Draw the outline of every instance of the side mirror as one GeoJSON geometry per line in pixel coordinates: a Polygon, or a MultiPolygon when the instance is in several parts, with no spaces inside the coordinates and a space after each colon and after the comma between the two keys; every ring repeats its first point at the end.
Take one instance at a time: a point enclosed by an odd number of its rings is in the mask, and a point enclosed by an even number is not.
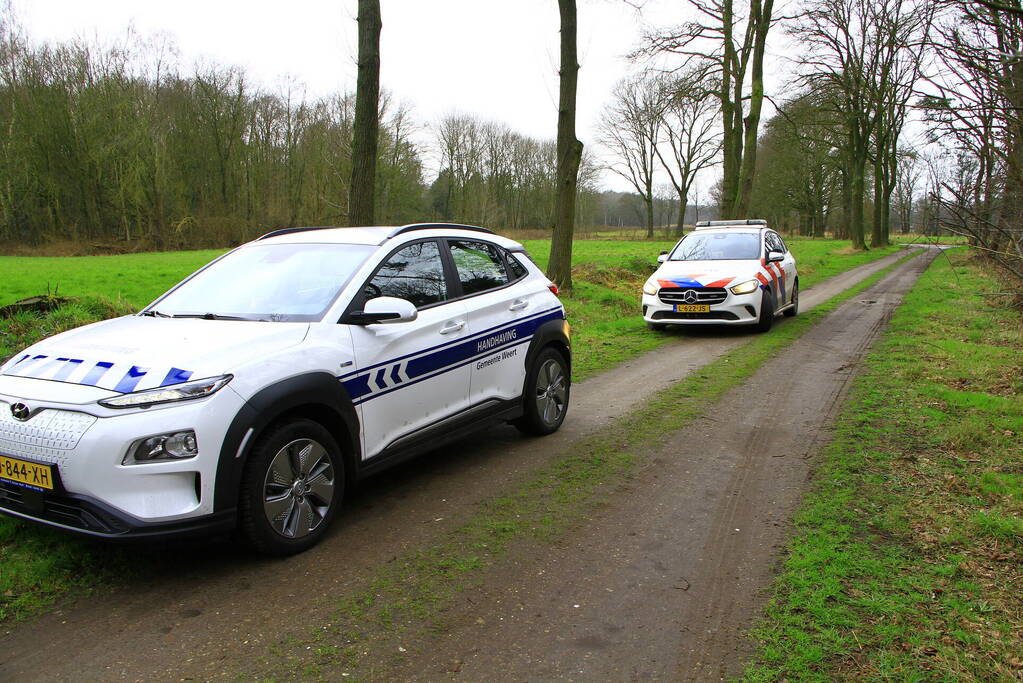
{"type": "Polygon", "coordinates": [[[668,252],[666,251],[661,251],[657,259],[658,264],[659,263],[663,263],[667,260],[668,256],[668,252]]]}
{"type": "Polygon", "coordinates": [[[396,323],[416,321],[418,313],[414,304],[407,300],[394,297],[377,297],[367,301],[362,311],[351,312],[342,322],[362,325],[378,323],[396,323]]]}
{"type": "Polygon", "coordinates": [[[783,252],[777,251],[768,251],[767,262],[779,262],[784,260],[785,256],[783,252]]]}

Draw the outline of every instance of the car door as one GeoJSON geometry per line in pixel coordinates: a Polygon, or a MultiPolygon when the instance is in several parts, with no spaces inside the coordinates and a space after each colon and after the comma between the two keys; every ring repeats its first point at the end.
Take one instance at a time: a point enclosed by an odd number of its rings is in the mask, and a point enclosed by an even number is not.
{"type": "Polygon", "coordinates": [[[470,405],[477,405],[493,399],[512,399],[521,395],[525,370],[525,356],[532,330],[528,322],[541,312],[539,299],[529,289],[525,270],[520,264],[513,262],[501,247],[487,241],[448,238],[447,244],[467,310],[470,340],[475,342],[470,370],[470,405]]]}
{"type": "Polygon", "coordinates": [[[363,301],[383,295],[410,300],[417,308],[418,318],[412,322],[352,325],[352,334],[357,370],[345,378],[345,385],[361,413],[364,458],[370,458],[398,440],[464,409],[468,400],[469,370],[459,355],[468,331],[465,303],[451,298],[438,240],[428,239],[405,245],[390,254],[363,286],[363,301]]]}
{"type": "Polygon", "coordinates": [[[780,235],[776,233],[769,233],[773,240],[774,244],[771,248],[775,250],[780,251],[785,255],[784,259],[777,265],[781,268],[786,288],[786,295],[784,298],[785,303],[790,303],[797,274],[795,259],[787,247],[780,235]]]}

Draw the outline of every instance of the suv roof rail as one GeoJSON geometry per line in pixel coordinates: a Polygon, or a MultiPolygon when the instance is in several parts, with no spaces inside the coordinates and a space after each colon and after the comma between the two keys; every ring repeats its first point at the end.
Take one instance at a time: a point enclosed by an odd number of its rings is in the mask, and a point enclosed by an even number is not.
{"type": "Polygon", "coordinates": [[[736,226],[757,225],[766,226],[768,222],[764,219],[738,219],[736,220],[726,220],[700,221],[695,224],[695,227],[715,227],[736,226]]]}
{"type": "Polygon", "coordinates": [[[294,227],[281,229],[270,232],[259,237],[256,241],[287,234],[309,231],[331,229],[335,229],[339,226],[316,226],[314,227],[294,227]]]}
{"type": "Polygon", "coordinates": [[[439,228],[468,230],[490,234],[496,234],[491,230],[477,226],[453,223],[417,223],[401,226],[395,229],[388,235],[388,239],[404,233],[419,230],[434,229],[439,228]]]}

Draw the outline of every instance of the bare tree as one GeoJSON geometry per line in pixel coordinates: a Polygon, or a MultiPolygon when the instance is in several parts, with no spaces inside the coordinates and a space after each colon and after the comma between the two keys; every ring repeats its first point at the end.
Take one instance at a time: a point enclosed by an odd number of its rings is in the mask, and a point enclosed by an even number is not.
{"type": "Polygon", "coordinates": [[[882,136],[886,155],[899,137],[893,132],[902,127],[907,88],[911,88],[918,70],[918,62],[909,67],[906,53],[922,43],[921,32],[929,26],[927,4],[925,0],[912,4],[903,0],[811,0],[799,23],[789,29],[800,42],[804,51],[798,61],[803,68],[801,79],[807,87],[832,91],[846,129],[846,209],[847,232],[855,248],[865,249],[864,210],[867,164],[871,157],[871,142],[881,126],[888,126],[882,136]]]}
{"type": "Polygon", "coordinates": [[[720,130],[715,124],[713,116],[717,111],[715,101],[699,83],[698,74],[691,72],[662,77],[659,84],[664,102],[662,110],[661,142],[665,143],[672,156],[668,160],[663,153],[661,144],[655,145],[655,151],[677,194],[679,202],[677,229],[681,235],[690,190],[698,172],[717,163],[722,144],[720,130]]]}
{"type": "Polygon", "coordinates": [[[577,139],[575,128],[577,79],[579,66],[577,56],[577,21],[575,0],[559,0],[559,7],[561,28],[560,47],[561,55],[557,144],[557,170],[556,221],[547,273],[548,277],[566,290],[571,288],[571,257],[575,218],[578,173],[584,145],[577,139]]]}
{"type": "Polygon", "coordinates": [[[945,158],[955,162],[943,165],[955,169],[955,173],[936,174],[930,198],[938,203],[944,228],[969,236],[972,245],[1012,274],[1017,292],[1023,291],[1023,166],[1023,70],[1018,55],[1023,54],[1023,8],[1019,0],[980,4],[962,0],[950,0],[936,30],[935,47],[943,69],[928,80],[932,93],[923,100],[934,135],[934,140],[946,148],[945,158]]]}
{"type": "Polygon", "coordinates": [[[682,57],[682,66],[696,69],[708,83],[713,83],[712,92],[719,100],[722,124],[723,174],[720,193],[721,215],[725,218],[742,217],[748,214],[756,168],[757,140],[764,97],[763,66],[768,34],[775,21],[773,0],[739,0],[738,7],[735,0],[685,0],[700,18],[676,27],[649,32],[645,37],[646,46],[637,53],[649,56],[668,54],[682,57]]]}
{"type": "Polygon", "coordinates": [[[379,127],[379,78],[380,64],[379,41],[381,30],[381,17],[379,0],[358,0],[358,69],[355,114],[352,149],[352,173],[349,194],[349,224],[355,226],[374,224],[376,170],[379,127]]]}
{"type": "Polygon", "coordinates": [[[654,178],[657,167],[658,152],[657,148],[663,123],[663,111],[666,103],[663,92],[656,77],[649,73],[644,73],[621,80],[613,91],[611,101],[607,106],[600,120],[597,139],[614,155],[614,160],[607,168],[628,181],[640,196],[645,206],[647,238],[654,235],[654,178]]]}

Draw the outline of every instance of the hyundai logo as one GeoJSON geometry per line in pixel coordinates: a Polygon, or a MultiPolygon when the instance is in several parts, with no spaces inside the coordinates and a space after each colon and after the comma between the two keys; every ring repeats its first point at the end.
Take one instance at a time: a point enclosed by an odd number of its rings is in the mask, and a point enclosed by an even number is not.
{"type": "Polygon", "coordinates": [[[23,403],[19,403],[11,404],[10,409],[12,415],[16,420],[25,421],[29,419],[31,415],[31,411],[29,407],[23,403]]]}

